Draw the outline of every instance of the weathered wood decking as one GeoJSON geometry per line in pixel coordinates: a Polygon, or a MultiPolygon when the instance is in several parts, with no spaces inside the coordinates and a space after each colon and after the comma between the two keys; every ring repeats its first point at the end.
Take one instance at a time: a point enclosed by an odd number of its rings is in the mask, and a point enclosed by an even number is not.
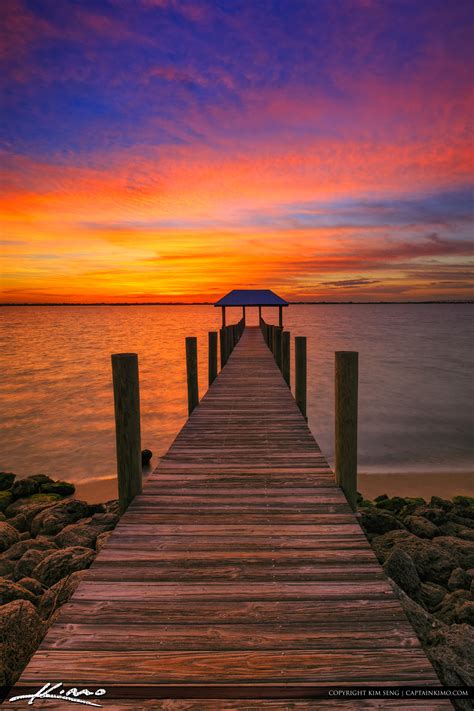
{"type": "MultiPolygon", "coordinates": [[[[105,708],[222,709],[285,709],[333,708],[343,702],[310,701],[314,686],[373,685],[439,685],[436,676],[340,489],[334,483],[333,476],[257,328],[247,328],[225,367],[125,515],[23,673],[20,683],[37,685],[52,680],[90,688],[105,687],[110,697],[115,686],[140,685],[153,686],[154,701],[100,699],[105,708]]],[[[351,701],[351,708],[388,707],[410,708],[406,701],[351,701]]],[[[448,701],[417,703],[416,708],[450,708],[448,701]]]]}

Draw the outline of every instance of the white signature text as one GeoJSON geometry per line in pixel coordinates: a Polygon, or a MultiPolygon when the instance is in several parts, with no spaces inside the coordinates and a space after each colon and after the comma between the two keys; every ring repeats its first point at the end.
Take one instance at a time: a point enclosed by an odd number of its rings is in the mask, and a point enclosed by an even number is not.
{"type": "Polygon", "coordinates": [[[92,691],[88,689],[78,689],[74,687],[68,690],[61,688],[64,682],[60,682],[53,684],[48,682],[43,687],[33,694],[15,696],[10,698],[9,701],[13,702],[21,700],[28,700],[28,705],[33,705],[36,699],[57,699],[75,703],[97,707],[101,707],[103,705],[79,697],[100,697],[106,694],[106,690],[102,688],[92,691]]]}

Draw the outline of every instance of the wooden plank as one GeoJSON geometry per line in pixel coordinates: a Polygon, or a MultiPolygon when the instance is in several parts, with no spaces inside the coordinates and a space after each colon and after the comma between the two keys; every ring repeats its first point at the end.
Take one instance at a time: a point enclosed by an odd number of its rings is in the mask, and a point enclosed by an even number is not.
{"type": "Polygon", "coordinates": [[[354,684],[370,684],[377,685],[389,682],[403,684],[430,684],[436,681],[435,673],[422,650],[413,646],[408,654],[408,649],[359,649],[356,654],[349,650],[342,652],[302,650],[226,651],[160,651],[154,652],[138,651],[115,652],[89,651],[85,654],[81,651],[68,650],[40,649],[33,657],[28,666],[28,678],[30,682],[43,683],[57,678],[57,670],[61,670],[61,679],[65,684],[86,685],[94,678],[105,686],[126,683],[138,677],[143,685],[192,684],[240,683],[247,692],[253,684],[289,684],[297,686],[303,682],[321,685],[354,684]]]}
{"type": "MultiPolygon", "coordinates": [[[[335,708],[341,708],[341,702],[348,708],[347,703],[340,700],[312,699],[270,699],[262,698],[244,699],[216,698],[208,699],[204,698],[192,699],[167,698],[159,699],[139,699],[135,697],[131,699],[111,699],[109,694],[109,699],[103,699],[104,705],[108,711],[147,711],[151,709],[158,711],[258,711],[263,708],[267,711],[312,711],[331,711],[335,708]]],[[[381,699],[351,699],[351,708],[361,710],[386,708],[408,710],[407,700],[381,699]]],[[[443,711],[453,708],[449,701],[437,700],[423,701],[417,700],[414,709],[424,711],[443,711]]],[[[48,709],[65,709],[64,704],[52,701],[42,702],[35,701],[35,706],[48,709]]]]}
{"type": "Polygon", "coordinates": [[[59,622],[79,624],[91,619],[99,628],[96,633],[100,636],[104,627],[110,624],[137,624],[154,630],[154,622],[161,624],[197,624],[227,624],[231,623],[242,624],[251,623],[256,624],[276,622],[304,623],[310,625],[329,625],[334,616],[334,609],[337,609],[337,620],[356,624],[363,620],[367,625],[379,623],[383,620],[406,620],[398,601],[393,598],[383,598],[341,599],[336,602],[333,598],[308,600],[211,600],[204,599],[190,606],[188,599],[171,599],[155,598],[144,601],[135,599],[103,600],[89,599],[85,596],[80,599],[76,596],[62,608],[59,622]]]}
{"type": "Polygon", "coordinates": [[[367,621],[363,624],[352,621],[330,625],[260,624],[257,630],[253,624],[236,624],[213,625],[204,624],[156,625],[151,636],[147,628],[134,625],[107,625],[98,639],[95,624],[55,625],[42,649],[58,649],[119,651],[214,650],[278,650],[299,649],[324,650],[387,649],[387,635],[392,649],[419,647],[419,642],[409,635],[408,625],[388,620],[367,629],[367,621]]]}
{"type": "Polygon", "coordinates": [[[362,536],[304,536],[250,535],[246,536],[218,535],[207,535],[197,534],[193,536],[171,535],[149,535],[144,528],[141,532],[128,534],[126,528],[114,535],[113,546],[107,547],[108,554],[112,560],[115,552],[131,550],[135,558],[138,546],[142,556],[151,551],[178,551],[181,557],[185,550],[187,558],[190,551],[226,551],[234,548],[242,552],[247,551],[270,551],[293,550],[297,556],[302,551],[310,551],[316,556],[321,551],[362,551],[368,556],[374,555],[371,550],[367,550],[366,539],[362,536]]]}

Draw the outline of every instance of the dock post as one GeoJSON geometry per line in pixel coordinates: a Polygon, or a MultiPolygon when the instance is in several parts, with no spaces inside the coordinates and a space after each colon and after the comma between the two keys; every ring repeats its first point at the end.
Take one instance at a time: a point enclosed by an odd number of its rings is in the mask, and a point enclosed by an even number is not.
{"type": "Polygon", "coordinates": [[[124,353],[111,355],[112,365],[115,417],[117,469],[119,503],[121,512],[125,511],[136,495],[141,493],[142,487],[140,418],[139,385],[138,355],[131,353],[124,353]]]}
{"type": "Polygon", "coordinates": [[[213,331],[214,332],[208,332],[208,384],[210,387],[217,376],[217,332],[213,331]]]}
{"type": "Polygon", "coordinates": [[[226,342],[225,329],[221,328],[219,332],[220,354],[220,361],[221,369],[223,368],[226,362],[226,342]]]}
{"type": "Polygon", "coordinates": [[[357,441],[358,387],[358,352],[335,352],[335,472],[336,482],[343,490],[351,509],[356,510],[357,494],[357,441]]]}
{"type": "Polygon", "coordinates": [[[279,326],[275,328],[274,343],[274,351],[275,359],[276,363],[280,370],[282,369],[282,330],[279,326]]]}
{"type": "Polygon", "coordinates": [[[282,365],[281,367],[283,376],[288,386],[290,387],[290,348],[290,331],[282,331],[282,365]]]}
{"type": "Polygon", "coordinates": [[[235,324],[232,326],[233,346],[234,347],[235,347],[239,339],[238,334],[238,326],[239,325],[235,324]]]}
{"type": "Polygon", "coordinates": [[[295,399],[299,408],[307,421],[307,358],[306,337],[302,336],[297,336],[295,339],[295,399]]]}
{"type": "Polygon", "coordinates": [[[187,380],[188,402],[188,414],[190,415],[199,403],[198,378],[197,344],[197,337],[186,337],[186,362],[187,380]]]}
{"type": "Polygon", "coordinates": [[[233,335],[230,326],[226,326],[226,363],[232,352],[233,348],[233,335]]]}

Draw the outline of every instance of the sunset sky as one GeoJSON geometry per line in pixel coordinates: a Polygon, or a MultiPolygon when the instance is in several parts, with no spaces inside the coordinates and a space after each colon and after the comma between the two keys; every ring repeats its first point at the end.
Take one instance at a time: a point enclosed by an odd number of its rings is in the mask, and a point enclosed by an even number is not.
{"type": "Polygon", "coordinates": [[[473,158],[473,5],[463,0],[42,0],[1,0],[2,170],[2,302],[180,301],[213,299],[232,288],[271,288],[291,300],[411,300],[472,298],[471,263],[473,158]]]}

